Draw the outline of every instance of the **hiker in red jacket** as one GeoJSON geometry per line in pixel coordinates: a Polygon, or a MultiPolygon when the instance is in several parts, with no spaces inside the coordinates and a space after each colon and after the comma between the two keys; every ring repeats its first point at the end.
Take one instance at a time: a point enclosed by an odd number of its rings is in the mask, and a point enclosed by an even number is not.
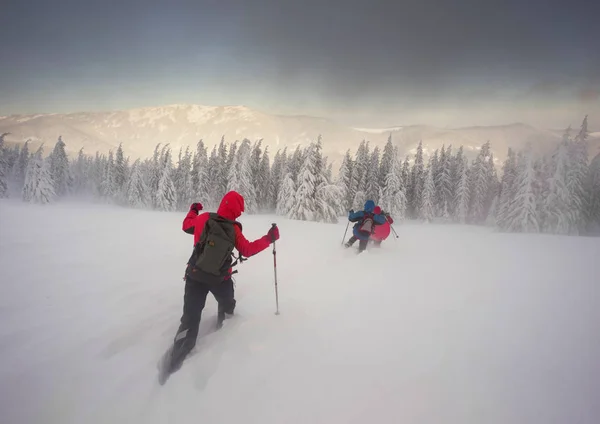
{"type": "Polygon", "coordinates": [[[197,215],[203,208],[200,203],[192,204],[182,226],[183,231],[194,236],[194,252],[188,262],[185,277],[185,288],[183,312],[173,345],[165,356],[166,375],[176,371],[196,343],[202,311],[209,291],[213,294],[218,303],[217,328],[220,328],[226,315],[232,315],[236,304],[232,276],[233,259],[230,252],[234,246],[243,257],[250,257],[264,250],[274,241],[279,239],[279,229],[274,225],[266,235],[251,242],[242,234],[242,225],[235,220],[244,212],[244,199],[238,192],[230,191],[224,196],[216,213],[205,212],[197,215]],[[214,235],[203,236],[203,231],[214,235]],[[211,273],[211,267],[216,268],[216,272],[211,273]],[[222,252],[227,252],[217,258],[222,252]]]}
{"type": "Polygon", "coordinates": [[[388,212],[384,212],[380,207],[381,206],[376,206],[374,210],[375,214],[380,214],[385,217],[385,224],[376,226],[374,232],[370,237],[370,239],[377,247],[381,246],[382,241],[387,239],[390,233],[391,229],[391,225],[394,221],[388,212]]]}

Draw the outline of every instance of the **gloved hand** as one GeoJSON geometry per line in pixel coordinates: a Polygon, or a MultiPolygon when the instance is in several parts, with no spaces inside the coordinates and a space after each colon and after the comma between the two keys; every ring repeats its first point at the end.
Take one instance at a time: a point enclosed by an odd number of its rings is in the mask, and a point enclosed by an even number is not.
{"type": "Polygon", "coordinates": [[[279,239],[280,236],[279,231],[277,226],[274,226],[268,231],[267,236],[268,236],[270,241],[273,242],[279,239]]]}
{"type": "Polygon", "coordinates": [[[190,207],[190,211],[195,211],[197,213],[203,209],[203,205],[202,204],[198,202],[199,203],[193,203],[190,207]]]}

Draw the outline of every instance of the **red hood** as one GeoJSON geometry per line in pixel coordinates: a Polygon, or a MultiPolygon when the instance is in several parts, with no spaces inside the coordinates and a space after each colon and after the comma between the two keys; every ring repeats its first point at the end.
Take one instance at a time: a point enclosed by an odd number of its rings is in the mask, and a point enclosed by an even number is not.
{"type": "Polygon", "coordinates": [[[236,220],[244,211],[244,198],[238,193],[234,191],[231,191],[224,195],[224,196],[217,211],[218,215],[230,220],[236,220]]]}
{"type": "Polygon", "coordinates": [[[374,209],[374,213],[378,215],[381,213],[381,209],[380,206],[376,206],[374,209]]]}

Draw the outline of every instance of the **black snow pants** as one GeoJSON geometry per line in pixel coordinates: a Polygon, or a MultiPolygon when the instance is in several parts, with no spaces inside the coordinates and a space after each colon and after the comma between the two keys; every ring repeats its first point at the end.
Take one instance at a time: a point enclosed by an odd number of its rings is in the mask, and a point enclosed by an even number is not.
{"type": "MultiPolygon", "coordinates": [[[[359,243],[359,252],[360,252],[364,251],[367,247],[369,240],[370,239],[366,239],[364,240],[360,240],[359,243]]],[[[346,247],[349,247],[353,245],[358,239],[357,237],[353,235],[348,241],[346,244],[346,247]]]]}
{"type": "Polygon", "coordinates": [[[184,359],[196,344],[202,312],[209,292],[213,294],[218,303],[218,326],[220,326],[225,318],[225,314],[233,315],[236,303],[234,296],[234,289],[233,280],[230,278],[219,284],[207,284],[186,279],[184,299],[183,313],[180,320],[180,325],[175,337],[174,342],[171,361],[171,368],[176,369],[180,367],[184,359]]]}

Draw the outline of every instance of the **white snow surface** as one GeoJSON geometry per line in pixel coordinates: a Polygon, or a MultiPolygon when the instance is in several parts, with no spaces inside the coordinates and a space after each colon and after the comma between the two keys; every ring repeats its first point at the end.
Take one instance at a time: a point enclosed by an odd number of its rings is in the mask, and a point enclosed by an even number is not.
{"type": "MultiPolygon", "coordinates": [[[[240,265],[236,280],[237,313],[220,331],[199,338],[196,353],[161,387],[157,381],[157,362],[174,337],[182,308],[184,266],[192,248],[192,237],[180,230],[184,214],[130,210],[110,206],[66,203],[38,207],[4,199],[0,204],[0,418],[1,424],[74,423],[382,423],[579,423],[600,423],[600,279],[600,240],[592,238],[495,233],[482,227],[409,224],[395,225],[400,237],[358,256],[340,246],[346,222],[335,225],[292,221],[272,216],[241,216],[246,236],[252,239],[264,235],[273,221],[278,222],[282,239],[276,244],[281,315],[275,316],[273,257],[270,248],[240,265]]],[[[210,332],[217,304],[209,294],[201,325],[201,336],[210,332]]]]}

